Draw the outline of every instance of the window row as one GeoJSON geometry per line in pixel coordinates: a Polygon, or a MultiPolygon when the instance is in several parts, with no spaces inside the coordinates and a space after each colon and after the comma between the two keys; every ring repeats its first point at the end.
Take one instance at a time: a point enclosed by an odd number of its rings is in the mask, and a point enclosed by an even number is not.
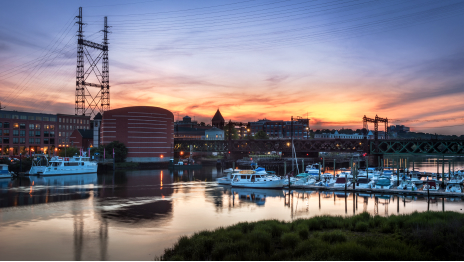
{"type": "Polygon", "coordinates": [[[27,120],[46,121],[50,121],[54,122],[56,121],[56,117],[48,117],[36,116],[32,116],[12,114],[0,114],[0,118],[15,119],[27,120]]]}
{"type": "Polygon", "coordinates": [[[89,124],[89,120],[83,119],[77,119],[63,118],[59,118],[59,122],[62,123],[60,122],[66,123],[83,124],[87,124],[87,125],[89,124]]]}
{"type": "Polygon", "coordinates": [[[80,126],[64,125],[59,125],[59,130],[65,129],[68,130],[83,129],[85,130],[90,128],[87,127],[85,126],[80,126]]]}
{"type": "MultiPolygon", "coordinates": [[[[26,138],[12,138],[12,140],[11,140],[13,144],[25,144],[26,142],[26,138]]],[[[29,138],[28,141],[29,144],[35,144],[40,145],[42,140],[40,139],[42,138],[29,138]]],[[[53,144],[55,143],[55,139],[53,138],[44,138],[43,140],[43,144],[53,144]]],[[[2,143],[5,144],[9,144],[10,142],[10,138],[6,137],[5,136],[2,140],[0,137],[0,141],[4,142],[2,143]]]]}
{"type": "MultiPolygon", "coordinates": [[[[13,130],[12,135],[15,136],[22,136],[22,137],[26,136],[26,130],[13,130]]],[[[37,136],[35,137],[40,137],[42,134],[43,133],[39,130],[35,131],[29,131],[28,136],[30,137],[37,136]]],[[[43,134],[44,137],[55,137],[55,132],[53,131],[44,131],[43,134]]],[[[8,129],[4,129],[3,132],[0,128],[0,135],[6,136],[10,136],[10,130],[8,129]]]]}

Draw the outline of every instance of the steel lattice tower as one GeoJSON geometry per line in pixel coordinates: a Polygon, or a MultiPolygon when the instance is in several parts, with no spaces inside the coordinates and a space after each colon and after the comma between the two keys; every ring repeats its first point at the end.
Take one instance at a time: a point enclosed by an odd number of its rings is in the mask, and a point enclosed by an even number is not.
{"type": "Polygon", "coordinates": [[[102,30],[104,34],[103,43],[101,44],[95,43],[84,39],[82,27],[84,24],[82,21],[82,7],[79,8],[78,22],[79,28],[77,34],[78,38],[77,57],[76,82],[75,115],[87,115],[95,116],[98,112],[102,113],[110,109],[109,80],[108,47],[108,40],[107,36],[108,32],[107,17],[104,18],[104,30],[102,30]],[[86,81],[93,71],[99,82],[98,84],[86,82],[86,81]],[[94,59],[89,52],[88,48],[96,49],[101,51],[98,56],[94,59]],[[94,97],[87,88],[87,86],[100,88],[99,92],[94,97]],[[84,64],[84,56],[89,63],[89,67],[85,71],[84,64]],[[98,68],[97,65],[100,60],[102,60],[102,67],[101,72],[98,68]]]}

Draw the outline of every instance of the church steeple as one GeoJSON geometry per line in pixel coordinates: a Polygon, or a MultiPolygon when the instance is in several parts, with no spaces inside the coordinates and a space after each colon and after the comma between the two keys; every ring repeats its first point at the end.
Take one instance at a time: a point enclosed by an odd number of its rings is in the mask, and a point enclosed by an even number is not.
{"type": "Polygon", "coordinates": [[[225,122],[225,121],[222,115],[218,109],[214,116],[213,115],[212,122],[212,126],[216,127],[222,130],[223,130],[225,122]]]}

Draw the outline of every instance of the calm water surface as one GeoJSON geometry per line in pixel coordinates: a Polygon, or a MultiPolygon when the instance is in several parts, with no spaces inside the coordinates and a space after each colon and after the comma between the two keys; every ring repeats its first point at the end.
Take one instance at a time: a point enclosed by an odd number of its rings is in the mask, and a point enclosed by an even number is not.
{"type": "MultiPolygon", "coordinates": [[[[0,259],[5,260],[152,260],[175,242],[181,235],[190,235],[197,231],[231,225],[243,221],[255,221],[263,219],[276,219],[288,221],[326,214],[343,216],[357,214],[365,211],[383,216],[429,210],[438,211],[446,210],[463,212],[464,202],[460,199],[431,198],[429,204],[426,198],[389,195],[337,194],[326,192],[295,190],[290,194],[285,190],[240,189],[217,185],[215,179],[224,175],[215,167],[205,167],[196,171],[181,171],[155,170],[118,172],[105,175],[92,174],[88,175],[60,176],[41,178],[35,177],[12,180],[8,179],[0,179],[0,259]]],[[[422,171],[436,171],[436,163],[431,159],[416,163],[415,167],[422,171]]],[[[458,161],[454,167],[462,169],[464,164],[458,161]]]]}

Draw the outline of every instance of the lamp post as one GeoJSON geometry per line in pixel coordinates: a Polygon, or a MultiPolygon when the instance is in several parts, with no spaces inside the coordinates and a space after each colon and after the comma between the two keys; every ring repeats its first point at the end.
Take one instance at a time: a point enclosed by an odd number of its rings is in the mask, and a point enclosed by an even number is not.
{"type": "Polygon", "coordinates": [[[306,127],[307,135],[307,139],[309,139],[309,127],[306,127]]]}

